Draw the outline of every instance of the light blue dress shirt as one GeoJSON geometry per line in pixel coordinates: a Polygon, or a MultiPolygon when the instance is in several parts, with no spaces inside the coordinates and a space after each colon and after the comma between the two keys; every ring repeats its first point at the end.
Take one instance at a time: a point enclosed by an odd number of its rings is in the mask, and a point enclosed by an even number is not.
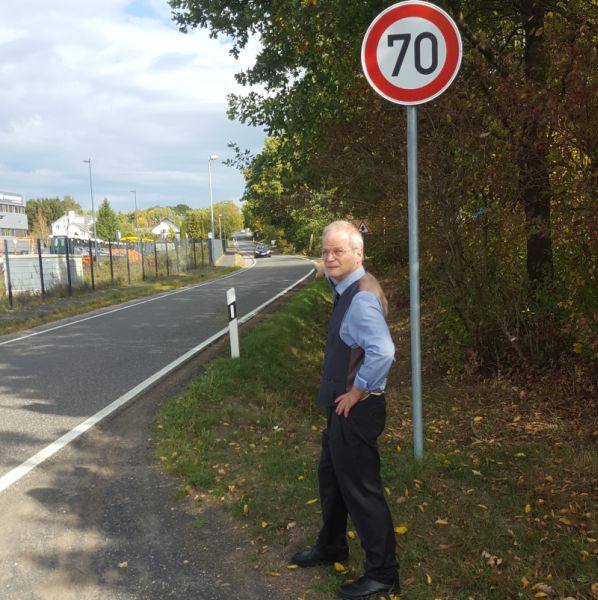
{"type": "MultiPolygon", "coordinates": [[[[373,393],[383,393],[386,384],[388,372],[394,360],[395,348],[384,316],[383,309],[377,296],[370,291],[359,291],[354,297],[343,319],[340,330],[340,336],[343,342],[352,348],[359,347],[364,350],[364,360],[356,375],[354,386],[362,390],[373,393]]],[[[365,269],[361,267],[337,283],[333,277],[327,277],[335,287],[335,292],[341,295],[350,286],[365,274],[365,269]]]]}

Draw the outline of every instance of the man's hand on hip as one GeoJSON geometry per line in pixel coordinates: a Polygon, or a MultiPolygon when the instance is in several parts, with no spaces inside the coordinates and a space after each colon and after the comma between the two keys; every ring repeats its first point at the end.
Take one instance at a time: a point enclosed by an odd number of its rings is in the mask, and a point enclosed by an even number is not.
{"type": "Polygon", "coordinates": [[[347,417],[355,404],[370,394],[368,392],[355,387],[352,387],[350,391],[336,398],[335,402],[337,406],[335,410],[337,414],[347,417]]]}

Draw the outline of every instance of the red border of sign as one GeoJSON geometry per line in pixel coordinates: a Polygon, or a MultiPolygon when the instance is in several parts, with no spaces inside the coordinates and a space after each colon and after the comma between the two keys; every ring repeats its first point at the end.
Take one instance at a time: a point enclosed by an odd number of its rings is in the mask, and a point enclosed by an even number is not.
{"type": "Polygon", "coordinates": [[[363,69],[368,81],[375,91],[392,102],[409,105],[423,103],[433,99],[442,93],[452,82],[456,76],[460,66],[462,53],[462,47],[460,35],[452,19],[440,8],[432,4],[418,0],[414,0],[393,5],[378,15],[371,24],[364,37],[361,56],[363,69]],[[445,40],[447,52],[445,65],[435,79],[423,87],[414,89],[402,88],[394,85],[386,79],[378,65],[377,58],[377,49],[379,41],[383,34],[392,23],[408,17],[417,17],[430,21],[439,29],[445,40]]]}

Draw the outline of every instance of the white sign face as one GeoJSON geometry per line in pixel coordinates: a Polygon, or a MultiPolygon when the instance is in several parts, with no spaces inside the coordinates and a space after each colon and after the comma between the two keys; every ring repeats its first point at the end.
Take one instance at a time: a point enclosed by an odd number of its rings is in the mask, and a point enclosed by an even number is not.
{"type": "Polygon", "coordinates": [[[376,92],[392,102],[409,105],[418,104],[428,101],[438,96],[452,83],[459,69],[462,52],[461,39],[457,27],[448,14],[434,5],[420,0],[410,0],[391,6],[377,16],[368,29],[362,45],[362,66],[367,79],[376,92]]]}
{"type": "Polygon", "coordinates": [[[414,16],[397,21],[387,28],[381,37],[377,49],[377,62],[384,77],[398,87],[411,90],[421,88],[433,82],[446,62],[446,44],[440,30],[428,21],[414,16]]]}

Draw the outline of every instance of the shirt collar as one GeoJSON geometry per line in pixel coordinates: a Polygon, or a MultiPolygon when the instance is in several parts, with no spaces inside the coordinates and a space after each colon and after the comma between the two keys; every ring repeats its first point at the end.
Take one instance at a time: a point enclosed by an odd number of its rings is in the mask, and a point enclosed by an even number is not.
{"type": "Polygon", "coordinates": [[[356,281],[365,275],[365,270],[363,266],[361,266],[351,273],[341,281],[337,283],[335,279],[331,277],[329,278],[335,287],[335,291],[340,295],[350,286],[356,281]]]}

